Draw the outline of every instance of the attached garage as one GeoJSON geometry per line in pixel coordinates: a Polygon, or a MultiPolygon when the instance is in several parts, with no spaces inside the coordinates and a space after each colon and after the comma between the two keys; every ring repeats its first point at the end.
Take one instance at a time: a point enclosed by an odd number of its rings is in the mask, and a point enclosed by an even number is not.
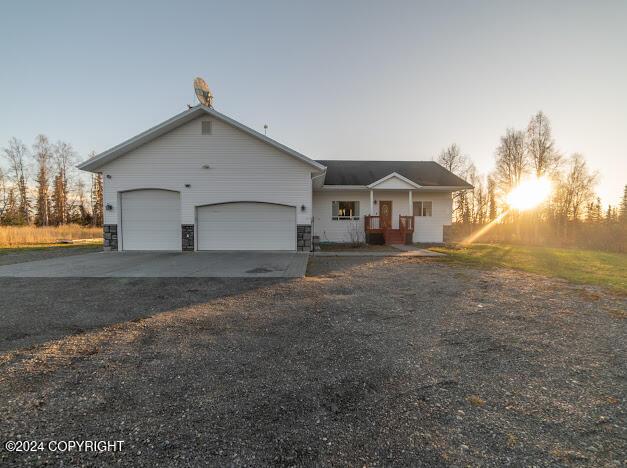
{"type": "Polygon", "coordinates": [[[197,207],[197,250],[285,250],[292,251],[296,250],[296,207],[269,203],[247,202],[236,202],[197,207]]]}
{"type": "Polygon", "coordinates": [[[129,251],[134,250],[153,250],[180,251],[182,247],[181,234],[181,207],[180,192],[152,189],[136,190],[121,193],[121,249],[129,251]]]}

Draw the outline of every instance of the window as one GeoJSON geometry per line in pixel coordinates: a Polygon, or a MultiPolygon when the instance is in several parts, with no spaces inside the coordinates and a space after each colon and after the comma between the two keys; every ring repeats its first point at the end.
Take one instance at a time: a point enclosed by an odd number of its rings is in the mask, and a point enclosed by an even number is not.
{"type": "Polygon", "coordinates": [[[432,201],[414,201],[413,204],[413,216],[420,216],[424,217],[427,216],[432,217],[432,201]]]}
{"type": "Polygon", "coordinates": [[[359,201],[332,201],[332,220],[359,220],[359,201]]]}
{"type": "Polygon", "coordinates": [[[202,121],[202,127],[201,131],[202,135],[209,135],[213,132],[210,131],[212,130],[211,125],[211,121],[202,121]]]}

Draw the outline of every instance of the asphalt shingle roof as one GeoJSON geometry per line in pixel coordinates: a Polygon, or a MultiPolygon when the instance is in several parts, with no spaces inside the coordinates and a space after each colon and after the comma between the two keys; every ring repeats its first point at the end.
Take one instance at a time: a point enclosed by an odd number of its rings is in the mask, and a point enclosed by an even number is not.
{"type": "Polygon", "coordinates": [[[357,160],[318,160],[317,162],[327,167],[327,173],[324,181],[324,185],[368,185],[390,174],[395,172],[422,186],[441,186],[472,187],[468,183],[434,161],[379,161],[357,160]]]}

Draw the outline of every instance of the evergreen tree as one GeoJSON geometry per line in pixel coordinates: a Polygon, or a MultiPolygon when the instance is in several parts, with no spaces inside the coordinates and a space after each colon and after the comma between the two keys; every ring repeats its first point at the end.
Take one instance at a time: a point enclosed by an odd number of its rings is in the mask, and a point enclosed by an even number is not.
{"type": "Polygon", "coordinates": [[[92,224],[95,226],[102,226],[103,222],[103,195],[102,174],[93,174],[92,177],[91,202],[92,202],[92,224]]]}
{"type": "Polygon", "coordinates": [[[48,139],[45,135],[38,135],[33,146],[34,156],[38,167],[36,180],[37,184],[37,197],[35,207],[35,224],[39,226],[47,226],[50,222],[50,202],[48,190],[49,190],[49,176],[50,162],[52,155],[52,151],[48,139]]]}
{"type": "Polygon", "coordinates": [[[625,184],[623,197],[620,204],[619,218],[620,222],[625,223],[627,223],[627,184],[626,186],[625,184]]]}

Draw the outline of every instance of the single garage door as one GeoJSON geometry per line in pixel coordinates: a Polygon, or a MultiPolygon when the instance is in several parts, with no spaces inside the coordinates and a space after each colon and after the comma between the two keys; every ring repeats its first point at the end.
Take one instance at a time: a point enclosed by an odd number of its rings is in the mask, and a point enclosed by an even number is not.
{"type": "Polygon", "coordinates": [[[180,194],[176,192],[163,190],[138,190],[121,193],[122,250],[159,250],[180,251],[182,247],[181,242],[181,235],[180,194]]]}
{"type": "Polygon", "coordinates": [[[264,203],[244,202],[239,202],[197,207],[197,228],[198,250],[296,250],[296,208],[288,206],[264,203]]]}

